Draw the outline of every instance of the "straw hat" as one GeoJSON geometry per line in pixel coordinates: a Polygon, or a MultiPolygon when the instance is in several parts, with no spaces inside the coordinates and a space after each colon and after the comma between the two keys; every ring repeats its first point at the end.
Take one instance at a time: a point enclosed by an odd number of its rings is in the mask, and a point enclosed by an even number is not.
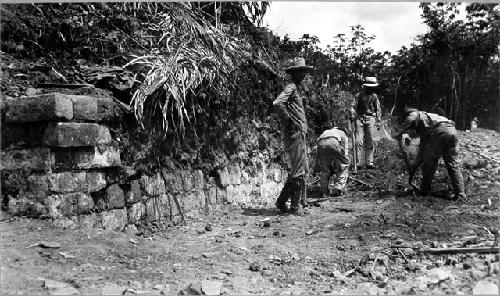
{"type": "Polygon", "coordinates": [[[377,81],[376,77],[365,77],[363,82],[363,86],[370,87],[375,87],[379,85],[377,81]]]}
{"type": "Polygon", "coordinates": [[[287,72],[297,70],[310,71],[315,67],[309,66],[308,67],[305,63],[305,59],[301,57],[296,57],[288,62],[287,65],[284,70],[287,72]]]}

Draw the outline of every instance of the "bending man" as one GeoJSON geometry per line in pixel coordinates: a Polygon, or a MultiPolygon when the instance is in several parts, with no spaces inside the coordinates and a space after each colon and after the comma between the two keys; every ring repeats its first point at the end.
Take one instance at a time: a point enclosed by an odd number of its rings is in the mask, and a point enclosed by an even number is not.
{"type": "Polygon", "coordinates": [[[330,194],[329,188],[330,178],[335,174],[334,189],[333,196],[338,196],[345,193],[348,179],[348,171],[349,163],[348,156],[349,152],[348,145],[348,137],[345,128],[334,127],[323,132],[317,141],[317,155],[320,167],[321,167],[321,190],[324,197],[330,194]]]}
{"type": "Polygon", "coordinates": [[[406,107],[403,113],[403,123],[400,130],[392,136],[401,142],[402,135],[414,131],[420,139],[420,147],[415,164],[409,168],[411,177],[422,162],[422,173],[423,177],[421,187],[421,194],[425,196],[430,193],[431,185],[440,157],[442,156],[452,183],[454,194],[452,198],[456,200],[460,199],[465,200],[466,197],[463,179],[458,158],[458,141],[457,132],[453,122],[445,117],[433,113],[429,113],[406,107]]]}

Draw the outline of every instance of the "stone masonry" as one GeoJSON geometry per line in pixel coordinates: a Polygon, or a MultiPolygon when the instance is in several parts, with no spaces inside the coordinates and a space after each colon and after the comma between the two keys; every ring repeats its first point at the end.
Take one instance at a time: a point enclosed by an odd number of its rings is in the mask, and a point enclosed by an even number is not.
{"type": "Polygon", "coordinates": [[[12,214],[53,220],[67,227],[100,227],[113,230],[123,230],[128,224],[138,224],[145,220],[178,219],[179,215],[173,196],[178,199],[185,215],[191,217],[209,212],[215,205],[226,203],[243,206],[271,205],[283,185],[287,173],[279,167],[268,168],[263,161],[258,170],[246,170],[237,164],[216,170],[215,176],[209,177],[200,170],[166,170],[138,174],[133,168],[122,165],[117,141],[113,137],[109,127],[113,124],[119,123],[122,117],[122,110],[112,99],[99,97],[52,93],[38,96],[6,100],[3,104],[2,117],[2,146],[0,167],[2,176],[2,209],[12,214]]]}

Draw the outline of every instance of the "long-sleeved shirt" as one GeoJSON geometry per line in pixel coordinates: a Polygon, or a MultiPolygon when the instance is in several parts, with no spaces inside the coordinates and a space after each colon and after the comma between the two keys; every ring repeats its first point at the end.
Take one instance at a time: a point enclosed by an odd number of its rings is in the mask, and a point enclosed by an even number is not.
{"type": "Polygon", "coordinates": [[[359,116],[366,115],[375,116],[379,122],[381,118],[381,109],[379,100],[377,95],[373,93],[372,94],[359,93],[355,95],[355,97],[350,107],[354,108],[356,112],[359,116]]]}
{"type": "Polygon", "coordinates": [[[303,99],[303,95],[302,95],[300,90],[295,83],[289,83],[280,94],[273,103],[276,112],[284,125],[291,123],[297,128],[303,131],[303,132],[307,132],[307,124],[303,99]]]}
{"type": "Polygon", "coordinates": [[[317,141],[319,142],[320,140],[330,138],[335,138],[343,149],[346,158],[349,153],[348,140],[348,138],[345,132],[340,129],[336,127],[334,127],[334,128],[326,130],[320,135],[317,141]]]}

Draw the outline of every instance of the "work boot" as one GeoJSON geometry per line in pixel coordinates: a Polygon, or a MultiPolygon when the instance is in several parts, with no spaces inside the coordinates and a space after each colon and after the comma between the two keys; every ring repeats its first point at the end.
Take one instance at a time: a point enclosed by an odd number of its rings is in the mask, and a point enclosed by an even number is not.
{"type": "Polygon", "coordinates": [[[291,191],[292,183],[288,180],[287,180],[277,200],[276,205],[276,206],[281,212],[288,213],[290,209],[289,208],[286,204],[287,200],[289,199],[290,195],[293,192],[291,191]]]}
{"type": "Polygon", "coordinates": [[[290,191],[290,213],[297,213],[299,210],[302,194],[301,177],[299,177],[291,180],[290,191]]]}
{"type": "Polygon", "coordinates": [[[276,206],[282,213],[290,213],[290,209],[288,205],[286,203],[282,204],[279,204],[277,201],[276,206]]]}

